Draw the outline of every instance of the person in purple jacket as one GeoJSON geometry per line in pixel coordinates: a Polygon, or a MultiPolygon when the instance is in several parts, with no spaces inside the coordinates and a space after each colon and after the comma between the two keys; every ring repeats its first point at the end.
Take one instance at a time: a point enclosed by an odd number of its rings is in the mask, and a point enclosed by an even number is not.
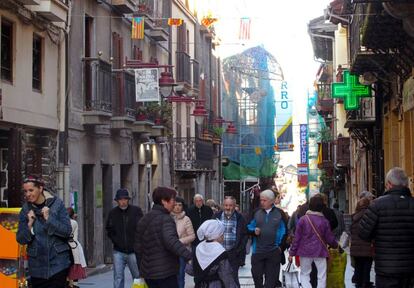
{"type": "Polygon", "coordinates": [[[327,246],[328,245],[334,248],[338,247],[338,244],[333,233],[331,231],[329,223],[322,213],[324,206],[324,201],[320,194],[317,194],[310,199],[309,204],[309,209],[303,217],[301,217],[296,227],[294,240],[289,252],[289,261],[291,262],[294,256],[299,256],[301,268],[300,276],[302,284],[304,288],[311,288],[310,279],[311,268],[314,261],[318,272],[318,288],[326,288],[327,258],[329,254],[327,246]]]}

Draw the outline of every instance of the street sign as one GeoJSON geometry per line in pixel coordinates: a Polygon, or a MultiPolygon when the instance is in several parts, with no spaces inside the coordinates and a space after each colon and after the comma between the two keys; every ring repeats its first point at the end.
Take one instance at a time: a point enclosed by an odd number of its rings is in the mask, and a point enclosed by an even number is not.
{"type": "Polygon", "coordinates": [[[357,75],[351,75],[349,71],[345,69],[343,77],[344,81],[343,83],[332,83],[332,98],[340,98],[344,99],[345,110],[355,110],[359,109],[360,105],[359,99],[362,97],[371,97],[371,87],[369,86],[360,84],[357,75]]]}

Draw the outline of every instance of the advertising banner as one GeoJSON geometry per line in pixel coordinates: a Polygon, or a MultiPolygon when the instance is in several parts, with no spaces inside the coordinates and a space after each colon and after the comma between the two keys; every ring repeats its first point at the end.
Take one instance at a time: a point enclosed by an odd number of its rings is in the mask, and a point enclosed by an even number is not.
{"type": "Polygon", "coordinates": [[[276,95],[276,118],[277,136],[277,140],[278,150],[282,152],[285,151],[293,151],[293,139],[292,116],[292,109],[293,103],[290,96],[288,92],[288,85],[286,80],[281,82],[280,90],[276,95]]]}
{"type": "Polygon", "coordinates": [[[299,187],[307,187],[308,183],[308,166],[307,164],[299,163],[301,164],[297,164],[297,168],[298,182],[299,187]]]}
{"type": "Polygon", "coordinates": [[[301,164],[308,163],[307,141],[307,124],[300,124],[300,162],[301,164]]]}
{"type": "Polygon", "coordinates": [[[159,73],[158,68],[146,68],[144,69],[134,69],[135,75],[136,97],[136,102],[148,102],[155,101],[160,102],[159,87],[159,73]]]}

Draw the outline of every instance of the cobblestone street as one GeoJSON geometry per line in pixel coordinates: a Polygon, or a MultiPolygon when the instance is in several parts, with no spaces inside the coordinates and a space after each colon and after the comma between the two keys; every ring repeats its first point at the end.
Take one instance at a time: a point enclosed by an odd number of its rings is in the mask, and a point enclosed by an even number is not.
{"type": "MultiPolygon", "coordinates": [[[[110,271],[92,276],[80,282],[79,286],[84,288],[91,287],[112,287],[113,272],[111,269],[110,271]]],[[[251,276],[250,265],[250,255],[248,255],[246,261],[246,266],[240,268],[239,273],[239,278],[241,287],[254,287],[253,280],[251,276]]],[[[353,273],[353,269],[350,264],[350,259],[348,255],[347,267],[345,275],[345,288],[350,288],[354,287],[351,280],[353,273]]],[[[125,288],[131,287],[132,283],[131,275],[128,269],[126,269],[126,275],[125,288]]],[[[192,277],[186,274],[186,288],[194,287],[192,277]]],[[[374,273],[372,270],[371,275],[371,281],[374,281],[374,273]]]]}

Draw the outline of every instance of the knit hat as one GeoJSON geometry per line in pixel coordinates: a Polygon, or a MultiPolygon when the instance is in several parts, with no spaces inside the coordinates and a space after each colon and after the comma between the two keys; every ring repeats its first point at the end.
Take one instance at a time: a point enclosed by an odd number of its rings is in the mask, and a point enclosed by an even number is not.
{"type": "Polygon", "coordinates": [[[121,188],[117,190],[116,195],[114,199],[116,201],[123,199],[132,199],[129,197],[129,193],[128,190],[124,188],[121,188]]]}

